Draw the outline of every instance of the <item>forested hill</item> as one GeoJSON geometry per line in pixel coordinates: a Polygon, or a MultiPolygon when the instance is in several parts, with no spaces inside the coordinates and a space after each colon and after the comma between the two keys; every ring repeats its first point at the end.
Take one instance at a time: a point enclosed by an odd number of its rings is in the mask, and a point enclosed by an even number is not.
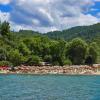
{"type": "MultiPolygon", "coordinates": [[[[49,33],[45,34],[40,34],[40,33],[28,30],[21,30],[18,32],[13,32],[10,30],[10,26],[8,21],[7,23],[6,21],[0,24],[0,66],[10,65],[11,66],[18,66],[22,64],[34,66],[32,65],[41,65],[41,62],[46,62],[52,65],[57,65],[61,66],[66,65],[75,65],[88,64],[90,65],[96,63],[100,63],[100,30],[99,24],[91,26],[79,27],[73,28],[65,31],[59,32],[56,33],[59,38],[61,37],[62,38],[63,36],[62,34],[65,34],[62,32],[66,32],[65,36],[66,34],[67,39],[69,39],[73,38],[73,39],[69,41],[62,40],[64,39],[55,40],[47,37],[46,35],[50,34],[49,33]],[[89,34],[88,37],[90,40],[90,37],[95,37],[94,39],[89,42],[80,38],[74,38],[75,37],[79,37],[78,32],[83,32],[84,30],[84,33],[81,33],[83,37],[87,38],[87,34],[89,34]],[[96,36],[99,35],[99,37],[96,36]],[[87,32],[86,30],[87,28],[87,32]],[[60,36],[62,35],[62,37],[60,36]],[[90,27],[92,28],[89,28],[90,27]],[[91,30],[93,31],[90,31],[91,30]]],[[[49,37],[53,35],[51,34],[56,34],[51,32],[49,37]]]]}
{"type": "Polygon", "coordinates": [[[14,34],[18,37],[31,37],[35,35],[41,35],[41,33],[35,31],[29,30],[21,30],[18,32],[14,32],[14,34]]]}
{"type": "Polygon", "coordinates": [[[50,38],[57,39],[61,39],[68,40],[78,37],[82,38],[86,40],[91,40],[98,36],[100,36],[100,23],[96,24],[88,26],[79,26],[71,28],[66,30],[60,31],[48,32],[46,35],[50,38]]]}
{"type": "Polygon", "coordinates": [[[30,30],[21,30],[18,32],[14,32],[17,36],[22,37],[31,37],[35,35],[47,36],[52,39],[58,40],[59,39],[69,40],[79,37],[85,40],[90,41],[96,38],[96,37],[100,37],[100,23],[99,23],[97,24],[96,24],[88,26],[79,26],[68,29],[62,31],[58,31],[50,32],[44,34],[30,30]]]}

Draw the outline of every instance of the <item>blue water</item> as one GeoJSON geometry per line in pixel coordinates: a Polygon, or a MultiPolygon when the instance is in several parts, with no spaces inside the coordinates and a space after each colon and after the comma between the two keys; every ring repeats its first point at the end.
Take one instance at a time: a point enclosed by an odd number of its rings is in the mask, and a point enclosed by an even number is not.
{"type": "Polygon", "coordinates": [[[100,76],[74,76],[56,75],[41,75],[43,76],[37,75],[0,75],[0,100],[100,100],[100,76]]]}

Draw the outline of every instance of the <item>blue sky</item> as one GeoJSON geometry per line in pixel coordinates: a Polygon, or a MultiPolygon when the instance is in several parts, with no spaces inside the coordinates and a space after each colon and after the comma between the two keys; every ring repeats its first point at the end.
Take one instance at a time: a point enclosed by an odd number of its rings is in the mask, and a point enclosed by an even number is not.
{"type": "Polygon", "coordinates": [[[12,30],[16,30],[24,29],[33,30],[41,32],[45,32],[57,30],[61,30],[76,26],[89,25],[91,25],[100,22],[100,0],[0,0],[0,19],[1,21],[5,21],[5,20],[10,22],[11,28],[12,30]]]}

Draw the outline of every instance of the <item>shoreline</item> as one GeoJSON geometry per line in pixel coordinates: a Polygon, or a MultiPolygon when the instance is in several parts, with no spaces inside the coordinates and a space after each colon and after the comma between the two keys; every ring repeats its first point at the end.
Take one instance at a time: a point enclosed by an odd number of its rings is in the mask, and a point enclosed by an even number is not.
{"type": "Polygon", "coordinates": [[[37,75],[35,76],[39,75],[38,76],[51,75],[56,75],[60,76],[58,75],[71,76],[100,76],[100,74],[96,73],[92,74],[52,74],[54,73],[50,74],[49,73],[47,74],[43,73],[45,74],[40,73],[42,74],[37,73],[39,74],[31,73],[0,73],[0,75],[35,75],[33,76],[37,75]]]}
{"type": "Polygon", "coordinates": [[[3,74],[7,75],[12,74],[27,75],[100,75],[100,65],[95,65],[92,67],[86,65],[74,66],[76,65],[70,66],[62,66],[64,67],[58,66],[41,66],[43,67],[37,66],[26,66],[23,65],[15,67],[15,70],[14,71],[6,70],[0,71],[0,75],[3,74]]]}

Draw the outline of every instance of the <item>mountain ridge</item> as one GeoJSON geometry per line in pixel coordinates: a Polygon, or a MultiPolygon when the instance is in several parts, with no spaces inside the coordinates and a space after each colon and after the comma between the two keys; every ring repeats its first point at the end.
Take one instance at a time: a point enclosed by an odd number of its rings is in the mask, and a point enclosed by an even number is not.
{"type": "Polygon", "coordinates": [[[72,28],[61,31],[59,31],[49,32],[44,35],[48,36],[50,38],[57,39],[61,39],[61,38],[65,40],[68,40],[79,37],[87,40],[92,40],[94,37],[99,36],[100,36],[100,23],[98,23],[93,25],[87,26],[80,26],[72,27],[72,28]]]}
{"type": "Polygon", "coordinates": [[[46,36],[52,39],[58,40],[59,39],[70,40],[74,38],[77,38],[78,37],[83,39],[89,41],[93,40],[94,38],[100,36],[100,23],[97,23],[97,24],[86,26],[78,26],[67,29],[60,31],[56,31],[44,33],[36,32],[38,31],[26,30],[21,30],[18,32],[13,32],[17,35],[27,37],[31,37],[35,35],[37,35],[46,36]]]}

